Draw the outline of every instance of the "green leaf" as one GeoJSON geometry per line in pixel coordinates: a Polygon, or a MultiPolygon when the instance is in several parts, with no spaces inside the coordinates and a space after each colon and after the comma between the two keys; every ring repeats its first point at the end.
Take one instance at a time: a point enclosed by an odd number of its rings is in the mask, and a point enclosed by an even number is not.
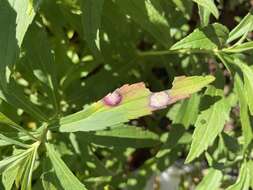
{"type": "Polygon", "coordinates": [[[51,52],[50,44],[46,33],[43,27],[39,26],[36,24],[32,24],[28,31],[25,39],[24,40],[24,47],[26,54],[26,60],[22,68],[29,70],[27,72],[37,77],[33,80],[39,80],[44,86],[49,98],[50,98],[55,110],[55,112],[59,112],[59,108],[58,91],[57,93],[58,85],[56,75],[57,72],[54,65],[54,61],[53,56],[51,52]]]}
{"type": "Polygon", "coordinates": [[[192,1],[178,0],[172,0],[173,2],[180,11],[184,13],[184,16],[185,14],[187,18],[191,18],[190,17],[192,13],[192,9],[193,3],[192,1]]]}
{"type": "Polygon", "coordinates": [[[211,168],[211,169],[208,170],[208,174],[203,178],[201,182],[197,185],[196,190],[202,190],[211,189],[215,190],[218,189],[221,183],[222,178],[223,176],[221,171],[216,169],[211,168]]]}
{"type": "Polygon", "coordinates": [[[5,190],[11,190],[14,182],[19,170],[19,163],[18,163],[16,164],[15,164],[5,170],[2,175],[2,181],[5,188],[5,190]]]}
{"type": "Polygon", "coordinates": [[[27,131],[17,124],[10,119],[2,113],[0,111],[0,123],[6,124],[7,125],[17,130],[26,134],[32,138],[32,139],[37,140],[36,138],[27,131]]]}
{"type": "Polygon", "coordinates": [[[0,26],[6,26],[0,32],[0,61],[1,59],[0,68],[0,88],[2,91],[0,94],[1,98],[2,98],[9,103],[15,106],[22,108],[29,113],[36,116],[41,120],[45,120],[39,110],[36,110],[25,96],[22,96],[21,90],[20,92],[14,84],[15,82],[11,80],[10,76],[13,71],[13,67],[17,60],[19,52],[18,44],[21,45],[26,31],[34,16],[33,9],[28,15],[29,0],[22,1],[16,0],[10,0],[7,3],[7,0],[0,1],[0,26]]]}
{"type": "Polygon", "coordinates": [[[252,12],[249,12],[242,20],[229,34],[229,36],[227,40],[227,43],[229,43],[238,38],[244,35],[253,30],[253,16],[252,12]]]}
{"type": "Polygon", "coordinates": [[[0,68],[0,87],[5,91],[7,87],[7,82],[8,84],[10,74],[15,63],[16,62],[19,51],[16,38],[16,13],[7,0],[4,0],[0,1],[0,24],[2,28],[0,32],[0,61],[1,59],[0,68]]]}
{"type": "MultiPolygon", "coordinates": [[[[253,161],[251,160],[249,160],[247,164],[249,171],[250,171],[252,171],[253,167],[253,161]]],[[[250,187],[253,188],[253,173],[251,172],[250,173],[250,187]]]]}
{"type": "Polygon", "coordinates": [[[172,89],[156,93],[152,93],[147,89],[143,83],[138,83],[130,85],[125,85],[120,88],[109,94],[101,100],[91,105],[86,109],[82,111],[76,113],[63,118],[60,121],[60,131],[63,132],[88,131],[102,130],[108,127],[117,125],[121,123],[126,122],[132,119],[151,114],[154,110],[166,108],[166,106],[171,104],[179,100],[189,97],[189,95],[198,91],[213,81],[215,77],[209,76],[204,77],[196,76],[191,77],[178,77],[174,80],[172,89]],[[118,104],[114,105],[108,104],[107,99],[110,99],[117,98],[118,104]]]}
{"type": "Polygon", "coordinates": [[[219,100],[214,103],[210,108],[206,109],[200,113],[195,124],[195,129],[193,135],[193,139],[190,150],[189,154],[187,155],[186,162],[188,163],[199,156],[201,153],[207,149],[209,145],[211,145],[220,132],[223,130],[225,122],[229,120],[229,116],[231,107],[229,98],[224,98],[222,90],[215,89],[213,86],[206,91],[206,95],[214,98],[218,96],[219,100]]]}
{"type": "Polygon", "coordinates": [[[5,89],[8,82],[10,73],[12,70],[12,68],[16,61],[18,57],[19,50],[18,46],[20,47],[22,43],[25,33],[33,19],[35,15],[34,11],[29,5],[29,0],[20,1],[18,0],[2,0],[0,3],[0,26],[4,26],[0,33],[0,61],[1,59],[0,69],[1,73],[0,74],[1,78],[0,82],[1,86],[5,89]]]}
{"type": "Polygon", "coordinates": [[[62,186],[65,190],[86,190],[85,186],[81,183],[66,165],[61,158],[58,152],[55,151],[54,146],[48,143],[46,143],[47,152],[50,159],[54,168],[54,170],[62,186]]]}
{"type": "Polygon", "coordinates": [[[84,33],[84,37],[87,42],[89,47],[93,53],[94,55],[98,55],[98,54],[100,50],[100,38],[99,40],[100,29],[101,17],[103,9],[104,0],[81,0],[82,21],[82,24],[84,33]]]}
{"type": "Polygon", "coordinates": [[[173,124],[182,124],[185,128],[189,128],[189,126],[194,124],[198,115],[200,99],[200,96],[196,94],[195,94],[191,96],[191,98],[184,101],[180,104],[177,110],[173,109],[173,108],[167,113],[167,117],[169,117],[173,122],[173,124]]]}
{"type": "MultiPolygon", "coordinates": [[[[40,144],[41,143],[37,142],[32,145],[32,147],[26,150],[20,149],[22,150],[17,150],[12,156],[0,161],[0,168],[1,174],[3,170],[2,180],[6,188],[11,188],[13,181],[17,178],[22,179],[21,190],[31,190],[32,173],[38,148],[40,144]],[[12,180],[11,178],[10,180],[10,176],[7,176],[8,174],[13,176],[12,180]]],[[[19,183],[17,179],[17,184],[19,183]]]]}
{"type": "Polygon", "coordinates": [[[180,77],[176,77],[173,82],[172,84],[173,86],[171,90],[170,91],[170,95],[173,96],[189,96],[189,95],[199,91],[204,87],[211,83],[215,80],[215,77],[214,77],[210,75],[209,76],[205,76],[203,77],[199,76],[195,76],[185,77],[186,76],[180,77]]]}
{"type": "Polygon", "coordinates": [[[25,0],[21,1],[17,0],[8,0],[10,4],[16,12],[17,13],[16,22],[16,38],[18,42],[18,46],[21,47],[23,40],[24,37],[29,26],[32,22],[35,16],[35,11],[33,8],[33,4],[32,6],[30,0],[25,0]]]}
{"type": "Polygon", "coordinates": [[[226,190],[248,190],[250,185],[250,172],[249,167],[247,162],[246,161],[241,165],[240,172],[240,173],[237,179],[236,183],[228,187],[226,190]]]}
{"type": "Polygon", "coordinates": [[[229,31],[226,27],[218,23],[214,23],[216,24],[209,25],[203,28],[200,28],[196,29],[190,34],[175,44],[171,47],[171,50],[190,49],[196,49],[215,50],[221,48],[225,43],[227,39],[229,31]]]}
{"type": "Polygon", "coordinates": [[[5,158],[5,159],[0,161],[0,173],[1,173],[11,165],[15,163],[23,161],[23,159],[25,159],[33,150],[33,148],[29,148],[31,149],[23,150],[20,152],[9,157],[5,158]]]}
{"type": "Polygon", "coordinates": [[[244,142],[243,144],[245,151],[246,149],[252,140],[253,135],[251,125],[249,116],[248,112],[247,99],[244,93],[244,88],[243,83],[241,79],[238,74],[235,77],[235,89],[239,100],[240,110],[240,118],[242,127],[242,131],[244,139],[244,142]]]}
{"type": "Polygon", "coordinates": [[[133,126],[124,125],[108,130],[96,131],[95,133],[79,134],[76,135],[80,135],[80,138],[84,137],[86,142],[97,144],[104,146],[115,147],[128,147],[141,148],[157,146],[160,142],[159,140],[159,136],[152,132],[147,130],[143,130],[142,128],[133,126]],[[118,142],[120,141],[121,143],[118,142]]]}
{"type": "Polygon", "coordinates": [[[29,156],[26,159],[26,163],[24,172],[22,176],[21,190],[31,190],[32,188],[32,175],[34,167],[36,157],[38,148],[40,144],[40,142],[38,142],[34,144],[32,149],[33,149],[29,156]]]}
{"type": "Polygon", "coordinates": [[[41,176],[42,184],[44,189],[55,190],[59,190],[63,189],[54,171],[53,170],[52,165],[48,157],[47,157],[43,159],[43,172],[41,176]]]}
{"type": "Polygon", "coordinates": [[[249,107],[251,114],[252,116],[253,114],[253,98],[252,100],[251,96],[253,93],[253,71],[247,64],[240,60],[241,59],[236,58],[233,63],[239,67],[243,73],[244,85],[244,91],[246,94],[246,101],[249,107]]]}
{"type": "Polygon", "coordinates": [[[164,17],[161,12],[161,7],[159,3],[159,1],[151,0],[127,0],[129,1],[121,0],[116,0],[116,4],[120,7],[121,11],[127,15],[138,24],[145,30],[149,32],[157,41],[165,47],[167,47],[171,44],[170,29],[168,21],[164,17]]]}
{"type": "Polygon", "coordinates": [[[217,20],[219,17],[219,12],[214,2],[215,1],[209,0],[192,0],[195,2],[200,6],[201,6],[205,9],[206,9],[214,15],[217,20]]]}
{"type": "Polygon", "coordinates": [[[1,134],[0,135],[0,140],[4,141],[9,144],[15,145],[25,148],[30,148],[31,146],[32,145],[25,144],[23,143],[8,137],[1,134]]]}
{"type": "Polygon", "coordinates": [[[223,49],[222,51],[228,53],[239,53],[251,50],[253,49],[253,42],[249,41],[251,42],[247,42],[233,46],[232,46],[228,48],[223,49]]]}
{"type": "MultiPolygon", "coordinates": [[[[208,25],[209,23],[211,12],[207,9],[204,7],[200,5],[198,5],[199,14],[200,18],[201,26],[204,27],[208,25]]],[[[213,0],[209,0],[211,1],[213,0]]]]}

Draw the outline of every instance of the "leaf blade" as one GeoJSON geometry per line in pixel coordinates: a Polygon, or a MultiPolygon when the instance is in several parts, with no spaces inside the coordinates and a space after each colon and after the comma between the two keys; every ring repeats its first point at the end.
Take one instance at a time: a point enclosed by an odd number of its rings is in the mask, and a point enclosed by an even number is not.
{"type": "Polygon", "coordinates": [[[86,190],[85,186],[82,184],[70,170],[63,161],[60,157],[59,153],[55,151],[53,145],[46,143],[46,147],[48,152],[48,155],[51,161],[54,168],[56,174],[63,188],[67,190],[75,190],[79,189],[82,190],[86,190]]]}
{"type": "Polygon", "coordinates": [[[193,0],[194,2],[203,7],[212,13],[215,17],[217,20],[219,17],[219,12],[215,4],[212,0],[193,0]]]}
{"type": "Polygon", "coordinates": [[[60,121],[60,131],[63,132],[88,131],[101,130],[111,126],[116,126],[121,123],[129,121],[131,119],[137,118],[142,116],[149,115],[154,111],[158,109],[163,109],[167,106],[179,100],[189,97],[189,95],[198,91],[214,80],[214,77],[210,76],[203,77],[199,76],[194,76],[192,77],[179,77],[174,80],[172,89],[156,93],[152,93],[147,89],[143,83],[138,83],[131,85],[125,85],[120,88],[115,90],[113,93],[109,94],[109,98],[112,95],[117,96],[118,92],[121,98],[121,99],[118,105],[112,106],[107,104],[105,100],[108,96],[105,97],[101,100],[93,104],[84,110],[63,118],[60,121]]]}
{"type": "MultiPolygon", "coordinates": [[[[188,163],[200,155],[203,151],[207,149],[209,145],[213,143],[214,140],[217,136],[223,129],[225,122],[229,120],[229,115],[231,107],[229,103],[229,99],[227,99],[222,96],[221,95],[221,99],[214,103],[210,108],[205,110],[201,112],[196,121],[195,126],[196,127],[193,134],[193,140],[191,146],[190,151],[188,154],[185,162],[188,163]]],[[[209,88],[210,92],[210,94],[207,90],[208,95],[212,96],[216,96],[218,94],[223,94],[223,92],[219,90],[212,87],[213,88],[209,88]]]]}

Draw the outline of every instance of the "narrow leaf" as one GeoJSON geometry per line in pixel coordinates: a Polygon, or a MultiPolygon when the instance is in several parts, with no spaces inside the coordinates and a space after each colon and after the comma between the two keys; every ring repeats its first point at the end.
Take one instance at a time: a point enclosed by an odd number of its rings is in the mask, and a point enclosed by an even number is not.
{"type": "Polygon", "coordinates": [[[157,145],[160,143],[159,138],[159,136],[152,132],[147,130],[143,130],[142,128],[133,126],[124,125],[120,125],[120,126],[109,130],[105,130],[97,131],[94,133],[80,134],[79,138],[85,138],[85,141],[92,143],[97,144],[104,146],[121,147],[130,147],[139,148],[152,147],[157,145]],[[118,142],[120,141],[121,143],[118,142]]]}
{"type": "Polygon", "coordinates": [[[209,25],[203,28],[200,28],[196,29],[190,34],[175,44],[171,47],[171,50],[190,49],[201,49],[212,50],[221,48],[225,43],[229,32],[227,28],[221,24],[215,23],[216,24],[209,25]]]}
{"type": "Polygon", "coordinates": [[[252,116],[253,114],[253,98],[252,100],[251,96],[253,93],[253,70],[245,63],[239,59],[236,58],[233,63],[237,65],[241,70],[243,72],[244,86],[244,91],[246,94],[246,99],[252,116]]]}
{"type": "Polygon", "coordinates": [[[200,99],[200,96],[196,94],[193,94],[190,99],[184,101],[180,104],[178,109],[176,110],[172,108],[168,113],[167,115],[173,122],[173,124],[181,124],[186,128],[190,127],[189,126],[194,124],[198,115],[200,99]]]}
{"type": "Polygon", "coordinates": [[[129,16],[138,24],[145,30],[149,32],[159,43],[166,47],[167,47],[171,44],[169,23],[168,22],[162,14],[161,11],[162,10],[159,1],[149,0],[127,0],[129,1],[121,0],[116,0],[116,3],[120,8],[122,12],[129,16]]]}
{"type": "MultiPolygon", "coordinates": [[[[204,7],[200,5],[198,5],[199,14],[200,18],[201,26],[204,27],[208,25],[209,23],[211,12],[207,9],[204,7]]],[[[211,1],[213,0],[209,0],[211,1]]]]}
{"type": "Polygon", "coordinates": [[[25,148],[30,148],[31,146],[32,145],[25,144],[23,143],[8,137],[1,134],[0,135],[0,140],[2,140],[9,144],[15,145],[18,146],[25,148]]]}
{"type": "Polygon", "coordinates": [[[24,151],[19,152],[21,153],[15,154],[13,155],[0,161],[0,173],[1,173],[12,164],[15,162],[20,162],[25,158],[31,153],[33,149],[31,148],[24,151]]]}
{"type": "Polygon", "coordinates": [[[219,17],[219,12],[214,2],[215,1],[209,0],[192,0],[195,2],[200,6],[201,6],[205,9],[206,9],[214,15],[217,20],[219,17]]]}
{"type": "Polygon", "coordinates": [[[126,122],[132,119],[151,114],[153,111],[166,108],[169,105],[179,100],[189,97],[189,95],[198,91],[213,81],[215,77],[209,76],[204,77],[196,76],[191,77],[178,77],[174,80],[172,89],[163,91],[162,92],[152,93],[147,89],[143,83],[138,83],[131,85],[125,85],[104,97],[103,99],[93,104],[86,109],[66,117],[62,118],[60,122],[60,131],[64,132],[87,131],[101,130],[111,126],[114,126],[121,123],[126,122]]]}
{"type": "Polygon", "coordinates": [[[211,189],[215,190],[218,189],[221,183],[222,178],[223,176],[221,171],[216,169],[212,169],[214,168],[208,170],[208,174],[203,178],[201,182],[197,185],[196,190],[202,190],[211,189]]]}
{"type": "Polygon", "coordinates": [[[248,164],[249,163],[245,162],[241,165],[240,172],[240,173],[237,179],[236,183],[228,187],[226,190],[248,190],[250,185],[250,171],[248,165],[248,164]]]}
{"type": "Polygon", "coordinates": [[[19,50],[18,46],[20,48],[25,34],[27,30],[35,15],[35,13],[32,7],[30,7],[30,0],[19,1],[21,0],[2,0],[0,3],[0,25],[3,26],[0,32],[0,58],[1,62],[0,67],[1,75],[0,73],[1,79],[2,87],[6,89],[6,84],[8,81],[8,76],[12,70],[12,68],[15,63],[18,56],[19,50]]]}
{"type": "Polygon", "coordinates": [[[190,150],[189,154],[187,156],[186,161],[187,163],[198,157],[201,153],[207,149],[209,145],[211,145],[220,132],[223,130],[225,122],[229,120],[229,115],[231,107],[230,103],[230,99],[226,98],[223,97],[223,92],[220,90],[216,89],[213,87],[207,90],[206,95],[208,96],[215,97],[217,96],[221,99],[216,102],[209,108],[201,112],[196,121],[195,126],[196,127],[193,134],[193,139],[190,150]]]}
{"type": "Polygon", "coordinates": [[[26,134],[32,138],[32,139],[37,140],[36,138],[27,131],[17,124],[10,119],[2,113],[0,111],[0,123],[6,124],[7,125],[17,130],[26,134]]]}
{"type": "Polygon", "coordinates": [[[19,166],[20,167],[18,162],[15,162],[17,163],[10,165],[12,166],[8,168],[3,172],[2,177],[2,181],[5,188],[5,190],[11,190],[14,182],[19,170],[19,166]]]}
{"type": "Polygon", "coordinates": [[[253,43],[251,40],[250,42],[246,42],[241,44],[239,44],[235,46],[231,46],[230,48],[226,48],[222,50],[223,52],[232,53],[239,53],[251,50],[253,49],[253,43]]]}
{"type": "Polygon", "coordinates": [[[46,143],[46,147],[48,152],[48,155],[51,161],[54,168],[56,174],[64,190],[86,190],[85,186],[82,184],[70,170],[63,161],[60,156],[58,152],[55,151],[54,146],[48,143],[46,143]]]}
{"type": "Polygon", "coordinates": [[[37,153],[37,150],[40,144],[39,142],[35,144],[34,143],[33,150],[34,151],[32,151],[27,159],[27,163],[25,167],[25,170],[22,176],[21,190],[31,190],[32,188],[32,175],[34,167],[36,157],[37,153]]]}
{"type": "Polygon", "coordinates": [[[103,7],[104,0],[81,0],[82,20],[83,29],[84,33],[84,37],[87,42],[89,47],[95,56],[98,55],[98,54],[100,50],[100,43],[99,38],[100,26],[101,18],[103,7]]]}
{"type": "Polygon", "coordinates": [[[28,70],[27,72],[37,77],[33,80],[37,80],[41,82],[45,87],[44,89],[45,89],[47,93],[50,98],[55,110],[55,112],[59,111],[57,86],[58,87],[56,76],[57,71],[56,70],[54,66],[54,61],[53,56],[51,52],[49,40],[45,31],[43,27],[41,27],[36,24],[32,24],[27,33],[27,35],[25,39],[24,40],[24,49],[26,53],[25,57],[27,61],[21,66],[28,70]]]}
{"type": "Polygon", "coordinates": [[[246,149],[252,140],[253,135],[251,125],[249,116],[248,111],[247,100],[244,93],[244,88],[243,83],[239,75],[236,75],[235,78],[235,89],[239,100],[240,110],[240,118],[242,127],[242,131],[244,139],[244,144],[243,142],[244,149],[246,149]]]}
{"type": "Polygon", "coordinates": [[[228,38],[227,43],[229,43],[238,38],[242,36],[246,33],[246,34],[251,31],[253,30],[253,16],[252,12],[249,12],[235,28],[229,33],[229,37],[228,38]]]}
{"type": "Polygon", "coordinates": [[[9,80],[10,74],[18,56],[19,50],[17,43],[16,36],[16,13],[7,0],[4,0],[0,1],[0,26],[1,24],[2,28],[0,31],[0,61],[1,59],[0,68],[0,87],[5,91],[7,87],[7,84],[9,80]]]}

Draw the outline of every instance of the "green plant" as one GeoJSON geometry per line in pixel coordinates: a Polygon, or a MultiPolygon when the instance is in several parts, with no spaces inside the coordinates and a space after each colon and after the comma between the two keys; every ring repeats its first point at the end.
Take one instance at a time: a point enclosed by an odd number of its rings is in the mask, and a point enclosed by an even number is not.
{"type": "MultiPolygon", "coordinates": [[[[159,173],[181,159],[197,168],[198,174],[192,173],[190,178],[191,184],[182,183],[181,188],[186,189],[197,185],[196,189],[221,189],[237,190],[253,188],[253,177],[250,171],[253,167],[252,154],[252,130],[251,123],[253,112],[253,80],[252,53],[253,45],[250,35],[253,29],[253,16],[250,11],[245,17],[236,17],[238,24],[232,23],[229,30],[223,23],[220,13],[234,12],[237,6],[241,7],[242,12],[246,13],[250,5],[248,1],[178,0],[32,0],[0,0],[0,7],[0,150],[1,154],[0,169],[2,176],[1,189],[50,189],[80,190],[85,189],[143,189],[150,176],[154,173],[159,173]],[[195,184],[193,179],[201,181],[195,184]],[[146,88],[145,83],[152,91],[146,88]],[[233,179],[234,172],[237,177],[233,179]]],[[[233,23],[235,12],[230,19],[233,23]]]]}

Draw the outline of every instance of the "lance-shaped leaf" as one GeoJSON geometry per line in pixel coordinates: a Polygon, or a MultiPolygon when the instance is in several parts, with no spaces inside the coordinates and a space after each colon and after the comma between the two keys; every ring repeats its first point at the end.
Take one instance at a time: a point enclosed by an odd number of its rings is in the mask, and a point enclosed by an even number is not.
{"type": "Polygon", "coordinates": [[[78,138],[83,139],[87,142],[105,146],[122,147],[132,147],[137,148],[152,147],[157,145],[160,143],[158,135],[152,132],[147,130],[143,130],[143,129],[139,127],[124,125],[124,124],[110,130],[102,130],[94,132],[83,133],[79,133],[77,134],[78,138]],[[121,141],[121,143],[117,142],[121,141]]]}
{"type": "Polygon", "coordinates": [[[48,152],[48,155],[51,161],[55,172],[64,190],[86,190],[85,186],[82,184],[70,170],[61,158],[58,152],[55,151],[54,146],[48,143],[46,143],[46,147],[48,152]]]}
{"type": "Polygon", "coordinates": [[[58,104],[59,101],[58,98],[57,86],[58,88],[57,79],[57,72],[54,65],[54,60],[53,55],[51,52],[49,40],[44,28],[39,26],[35,24],[32,24],[29,29],[24,40],[23,46],[26,53],[24,62],[21,62],[23,68],[22,73],[26,72],[25,77],[29,77],[28,79],[33,80],[40,82],[43,86],[43,88],[50,98],[56,112],[59,109],[58,104]],[[32,77],[28,76],[32,74],[30,73],[34,73],[32,77]]]}
{"type": "Polygon", "coordinates": [[[253,101],[251,97],[253,96],[251,96],[253,93],[253,70],[245,63],[239,59],[235,59],[234,62],[241,70],[243,72],[244,86],[244,90],[246,94],[246,98],[250,111],[251,115],[253,115],[253,101]]]}
{"type": "Polygon", "coordinates": [[[214,103],[211,107],[201,112],[196,121],[195,126],[196,127],[193,134],[193,140],[191,146],[190,151],[186,159],[186,162],[190,162],[197,157],[205,150],[207,149],[209,145],[211,145],[219,133],[223,130],[225,122],[228,121],[231,107],[230,102],[232,102],[232,99],[226,98],[224,98],[223,93],[223,91],[212,87],[207,90],[206,95],[214,98],[217,97],[220,99],[214,103]]]}
{"type": "Polygon", "coordinates": [[[192,96],[191,97],[191,98],[184,101],[179,105],[175,105],[174,107],[170,109],[167,115],[167,117],[171,119],[173,122],[173,124],[182,124],[185,128],[189,128],[189,126],[194,124],[197,118],[199,109],[200,100],[200,96],[196,94],[192,96]]]}
{"type": "Polygon", "coordinates": [[[232,185],[227,188],[226,190],[248,190],[250,186],[250,175],[251,171],[250,173],[249,163],[245,162],[244,162],[241,166],[239,175],[236,182],[232,185]]]}
{"type": "Polygon", "coordinates": [[[239,75],[236,75],[235,78],[235,89],[239,100],[240,110],[240,118],[242,127],[242,131],[244,139],[244,144],[243,142],[244,149],[246,149],[252,140],[252,137],[253,135],[250,120],[250,119],[248,111],[247,99],[244,92],[244,88],[243,83],[239,75]]]}
{"type": "Polygon", "coordinates": [[[85,39],[87,42],[89,47],[94,54],[94,55],[98,55],[98,51],[100,51],[99,31],[100,27],[101,18],[103,7],[104,0],[81,0],[81,10],[83,11],[82,16],[82,20],[84,35],[85,39]]]}
{"type": "Polygon", "coordinates": [[[166,47],[168,47],[171,42],[170,31],[169,23],[167,21],[163,15],[162,16],[161,6],[158,1],[150,0],[127,0],[129,1],[121,0],[116,0],[116,4],[118,5],[122,12],[129,16],[138,24],[145,30],[149,32],[158,42],[166,47]]]}
{"type": "Polygon", "coordinates": [[[229,33],[229,37],[227,41],[228,43],[231,42],[236,39],[253,30],[253,16],[252,12],[249,12],[235,28],[229,33]]]}
{"type": "Polygon", "coordinates": [[[215,24],[209,25],[205,27],[196,29],[190,34],[175,44],[171,47],[171,50],[190,49],[202,49],[209,50],[218,49],[222,47],[225,43],[229,33],[228,29],[224,26],[220,24],[216,23],[215,24]]]}
{"type": "Polygon", "coordinates": [[[130,85],[127,84],[109,94],[99,101],[94,103],[84,110],[63,118],[60,121],[60,131],[65,132],[86,131],[90,131],[101,130],[106,128],[112,126],[140,117],[151,114],[153,111],[165,108],[169,105],[179,100],[189,97],[189,95],[198,91],[210,83],[214,80],[214,76],[209,76],[203,77],[201,76],[185,77],[184,76],[175,78],[172,89],[154,93],[150,92],[145,86],[144,83],[138,83],[130,85]]]}
{"type": "Polygon", "coordinates": [[[9,75],[16,60],[18,58],[19,48],[21,45],[26,31],[33,19],[35,15],[33,8],[31,5],[29,0],[20,1],[18,0],[4,0],[0,2],[0,24],[2,28],[0,32],[0,61],[1,59],[0,68],[0,76],[1,78],[0,83],[2,86],[2,88],[6,88],[6,83],[7,85],[9,75]]]}
{"type": "Polygon", "coordinates": [[[253,48],[253,42],[251,41],[247,42],[244,43],[240,44],[239,44],[235,46],[232,46],[228,48],[226,48],[222,50],[223,52],[232,53],[238,53],[252,50],[253,48]]]}
{"type": "Polygon", "coordinates": [[[16,123],[10,119],[2,113],[0,111],[0,123],[5,124],[19,131],[24,133],[25,134],[26,134],[32,138],[32,139],[37,140],[37,139],[26,130],[24,129],[16,123]]]}
{"type": "Polygon", "coordinates": [[[1,173],[6,169],[13,164],[20,162],[28,156],[30,155],[30,154],[33,150],[33,148],[31,148],[29,149],[20,151],[20,152],[11,156],[0,161],[0,173],[1,173]]]}
{"type": "Polygon", "coordinates": [[[200,5],[198,5],[199,16],[200,18],[201,26],[204,27],[208,25],[209,24],[211,12],[207,9],[200,5]]]}
{"type": "Polygon", "coordinates": [[[0,97],[9,103],[23,109],[30,114],[35,116],[41,120],[46,120],[44,116],[40,113],[24,95],[15,85],[10,76],[13,70],[13,66],[17,61],[19,52],[19,48],[21,45],[26,31],[33,19],[35,15],[32,7],[29,3],[29,0],[22,1],[16,0],[4,0],[0,2],[0,25],[3,26],[0,32],[0,68],[0,88],[2,92],[0,92],[0,97]]]}
{"type": "Polygon", "coordinates": [[[219,16],[219,12],[215,4],[212,0],[192,0],[195,2],[200,6],[212,13],[215,17],[217,20],[219,16]]]}
{"type": "Polygon", "coordinates": [[[6,89],[9,78],[10,73],[12,69],[13,65],[16,61],[19,51],[16,38],[16,13],[11,6],[8,1],[4,0],[0,2],[0,26],[1,24],[2,28],[0,31],[0,61],[1,59],[0,68],[0,85],[2,89],[6,89]]]}
{"type": "Polygon", "coordinates": [[[214,189],[218,189],[220,184],[221,184],[221,182],[223,175],[222,177],[222,172],[219,170],[212,168],[210,169],[209,169],[208,173],[198,185],[196,188],[196,190],[214,189]]]}

